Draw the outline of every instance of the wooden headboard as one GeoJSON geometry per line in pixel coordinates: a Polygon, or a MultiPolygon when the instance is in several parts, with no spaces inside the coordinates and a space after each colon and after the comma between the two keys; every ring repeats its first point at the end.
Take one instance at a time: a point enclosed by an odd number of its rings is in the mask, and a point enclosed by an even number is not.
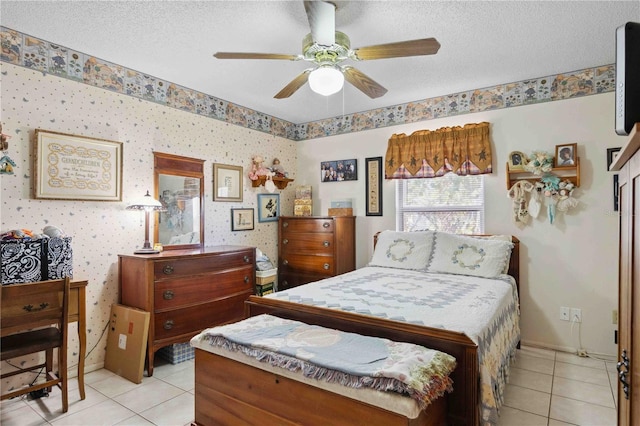
{"type": "MultiPolygon", "coordinates": [[[[516,236],[511,236],[511,240],[514,245],[511,255],[509,264],[508,275],[512,276],[516,280],[516,284],[519,294],[519,285],[520,281],[519,270],[519,247],[520,241],[516,236]]],[[[375,249],[380,231],[374,234],[373,244],[375,249]]],[[[488,234],[477,234],[475,235],[469,235],[472,236],[491,236],[488,234]]]]}

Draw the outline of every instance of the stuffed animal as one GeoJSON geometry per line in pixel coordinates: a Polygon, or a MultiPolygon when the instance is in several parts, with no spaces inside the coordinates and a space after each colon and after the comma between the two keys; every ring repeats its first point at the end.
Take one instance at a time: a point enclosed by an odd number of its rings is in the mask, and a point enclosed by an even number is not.
{"type": "Polygon", "coordinates": [[[270,170],[263,165],[264,161],[263,157],[259,155],[255,155],[252,159],[252,166],[251,171],[249,174],[249,178],[252,180],[257,180],[259,176],[268,176],[271,174],[270,170]]]}

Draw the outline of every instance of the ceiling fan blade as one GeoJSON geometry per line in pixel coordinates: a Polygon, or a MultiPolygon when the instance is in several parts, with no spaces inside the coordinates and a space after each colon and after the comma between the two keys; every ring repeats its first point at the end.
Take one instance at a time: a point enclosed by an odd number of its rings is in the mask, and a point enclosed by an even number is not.
{"type": "Polygon", "coordinates": [[[344,66],[342,70],[346,80],[369,97],[373,99],[383,96],[388,90],[363,73],[355,68],[350,66],[344,66]]]}
{"type": "Polygon", "coordinates": [[[312,69],[306,69],[300,74],[296,77],[279,92],[273,97],[277,99],[282,99],[290,97],[293,94],[308,81],[308,77],[312,69]]]}
{"type": "Polygon", "coordinates": [[[437,53],[440,47],[440,43],[434,38],[421,39],[363,47],[353,50],[357,60],[370,60],[424,55],[429,55],[437,53]]]}
{"type": "Polygon", "coordinates": [[[266,53],[260,53],[226,52],[216,52],[213,56],[219,59],[262,59],[285,60],[291,60],[293,61],[301,59],[299,55],[276,54],[266,53]]]}
{"type": "Polygon", "coordinates": [[[304,1],[305,10],[307,14],[313,41],[319,45],[330,46],[335,43],[335,5],[331,3],[323,1],[304,1]]]}

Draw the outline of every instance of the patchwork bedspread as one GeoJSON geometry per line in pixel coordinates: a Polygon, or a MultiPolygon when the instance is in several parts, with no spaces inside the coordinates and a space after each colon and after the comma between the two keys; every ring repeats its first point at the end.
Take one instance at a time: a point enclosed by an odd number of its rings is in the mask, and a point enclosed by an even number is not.
{"type": "Polygon", "coordinates": [[[490,279],[460,275],[429,273],[410,270],[376,267],[366,267],[345,274],[266,296],[271,298],[341,310],[454,331],[463,332],[478,345],[481,406],[481,417],[484,424],[495,424],[498,420],[498,411],[503,401],[503,395],[510,363],[515,354],[516,346],[519,340],[519,320],[518,295],[513,277],[502,275],[497,279],[490,279]]]}
{"type": "Polygon", "coordinates": [[[422,410],[434,400],[453,388],[449,375],[455,367],[455,359],[450,355],[417,345],[340,331],[268,315],[259,315],[236,323],[207,329],[192,339],[192,345],[202,347],[203,342],[232,351],[237,351],[271,365],[302,373],[306,377],[357,388],[369,388],[380,391],[390,391],[407,395],[417,401],[422,410]]]}

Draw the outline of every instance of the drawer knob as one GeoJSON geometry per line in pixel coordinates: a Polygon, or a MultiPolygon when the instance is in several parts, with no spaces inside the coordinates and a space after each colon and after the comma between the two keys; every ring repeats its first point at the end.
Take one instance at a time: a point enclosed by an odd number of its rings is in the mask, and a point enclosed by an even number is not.
{"type": "Polygon", "coordinates": [[[323,266],[324,269],[327,270],[331,267],[330,266],[328,263],[325,263],[323,266]]]}
{"type": "Polygon", "coordinates": [[[166,320],[163,326],[165,330],[171,330],[173,328],[174,322],[173,320],[166,320]]]}
{"type": "Polygon", "coordinates": [[[329,247],[330,244],[329,241],[323,241],[323,246],[325,247],[329,247]]]}
{"type": "Polygon", "coordinates": [[[250,278],[247,276],[244,277],[244,282],[247,283],[250,281],[250,278]]]}
{"type": "Polygon", "coordinates": [[[288,239],[283,239],[282,242],[284,245],[288,244],[289,240],[288,242],[288,239]]]}
{"type": "Polygon", "coordinates": [[[250,261],[250,257],[246,255],[245,254],[244,259],[245,263],[249,263],[250,261]]]}
{"type": "Polygon", "coordinates": [[[174,298],[174,292],[171,290],[167,290],[163,292],[163,298],[166,300],[170,300],[174,298]]]}
{"type": "Polygon", "coordinates": [[[321,225],[325,228],[329,228],[331,225],[330,223],[326,222],[321,225]]]}
{"type": "Polygon", "coordinates": [[[282,263],[284,265],[288,265],[289,261],[288,263],[288,260],[284,259],[282,263]]]}
{"type": "Polygon", "coordinates": [[[287,227],[289,226],[288,222],[283,222],[282,225],[285,229],[287,227]]]}
{"type": "Polygon", "coordinates": [[[174,269],[172,265],[165,265],[163,269],[164,274],[166,274],[168,275],[173,273],[174,271],[174,269]]]}

